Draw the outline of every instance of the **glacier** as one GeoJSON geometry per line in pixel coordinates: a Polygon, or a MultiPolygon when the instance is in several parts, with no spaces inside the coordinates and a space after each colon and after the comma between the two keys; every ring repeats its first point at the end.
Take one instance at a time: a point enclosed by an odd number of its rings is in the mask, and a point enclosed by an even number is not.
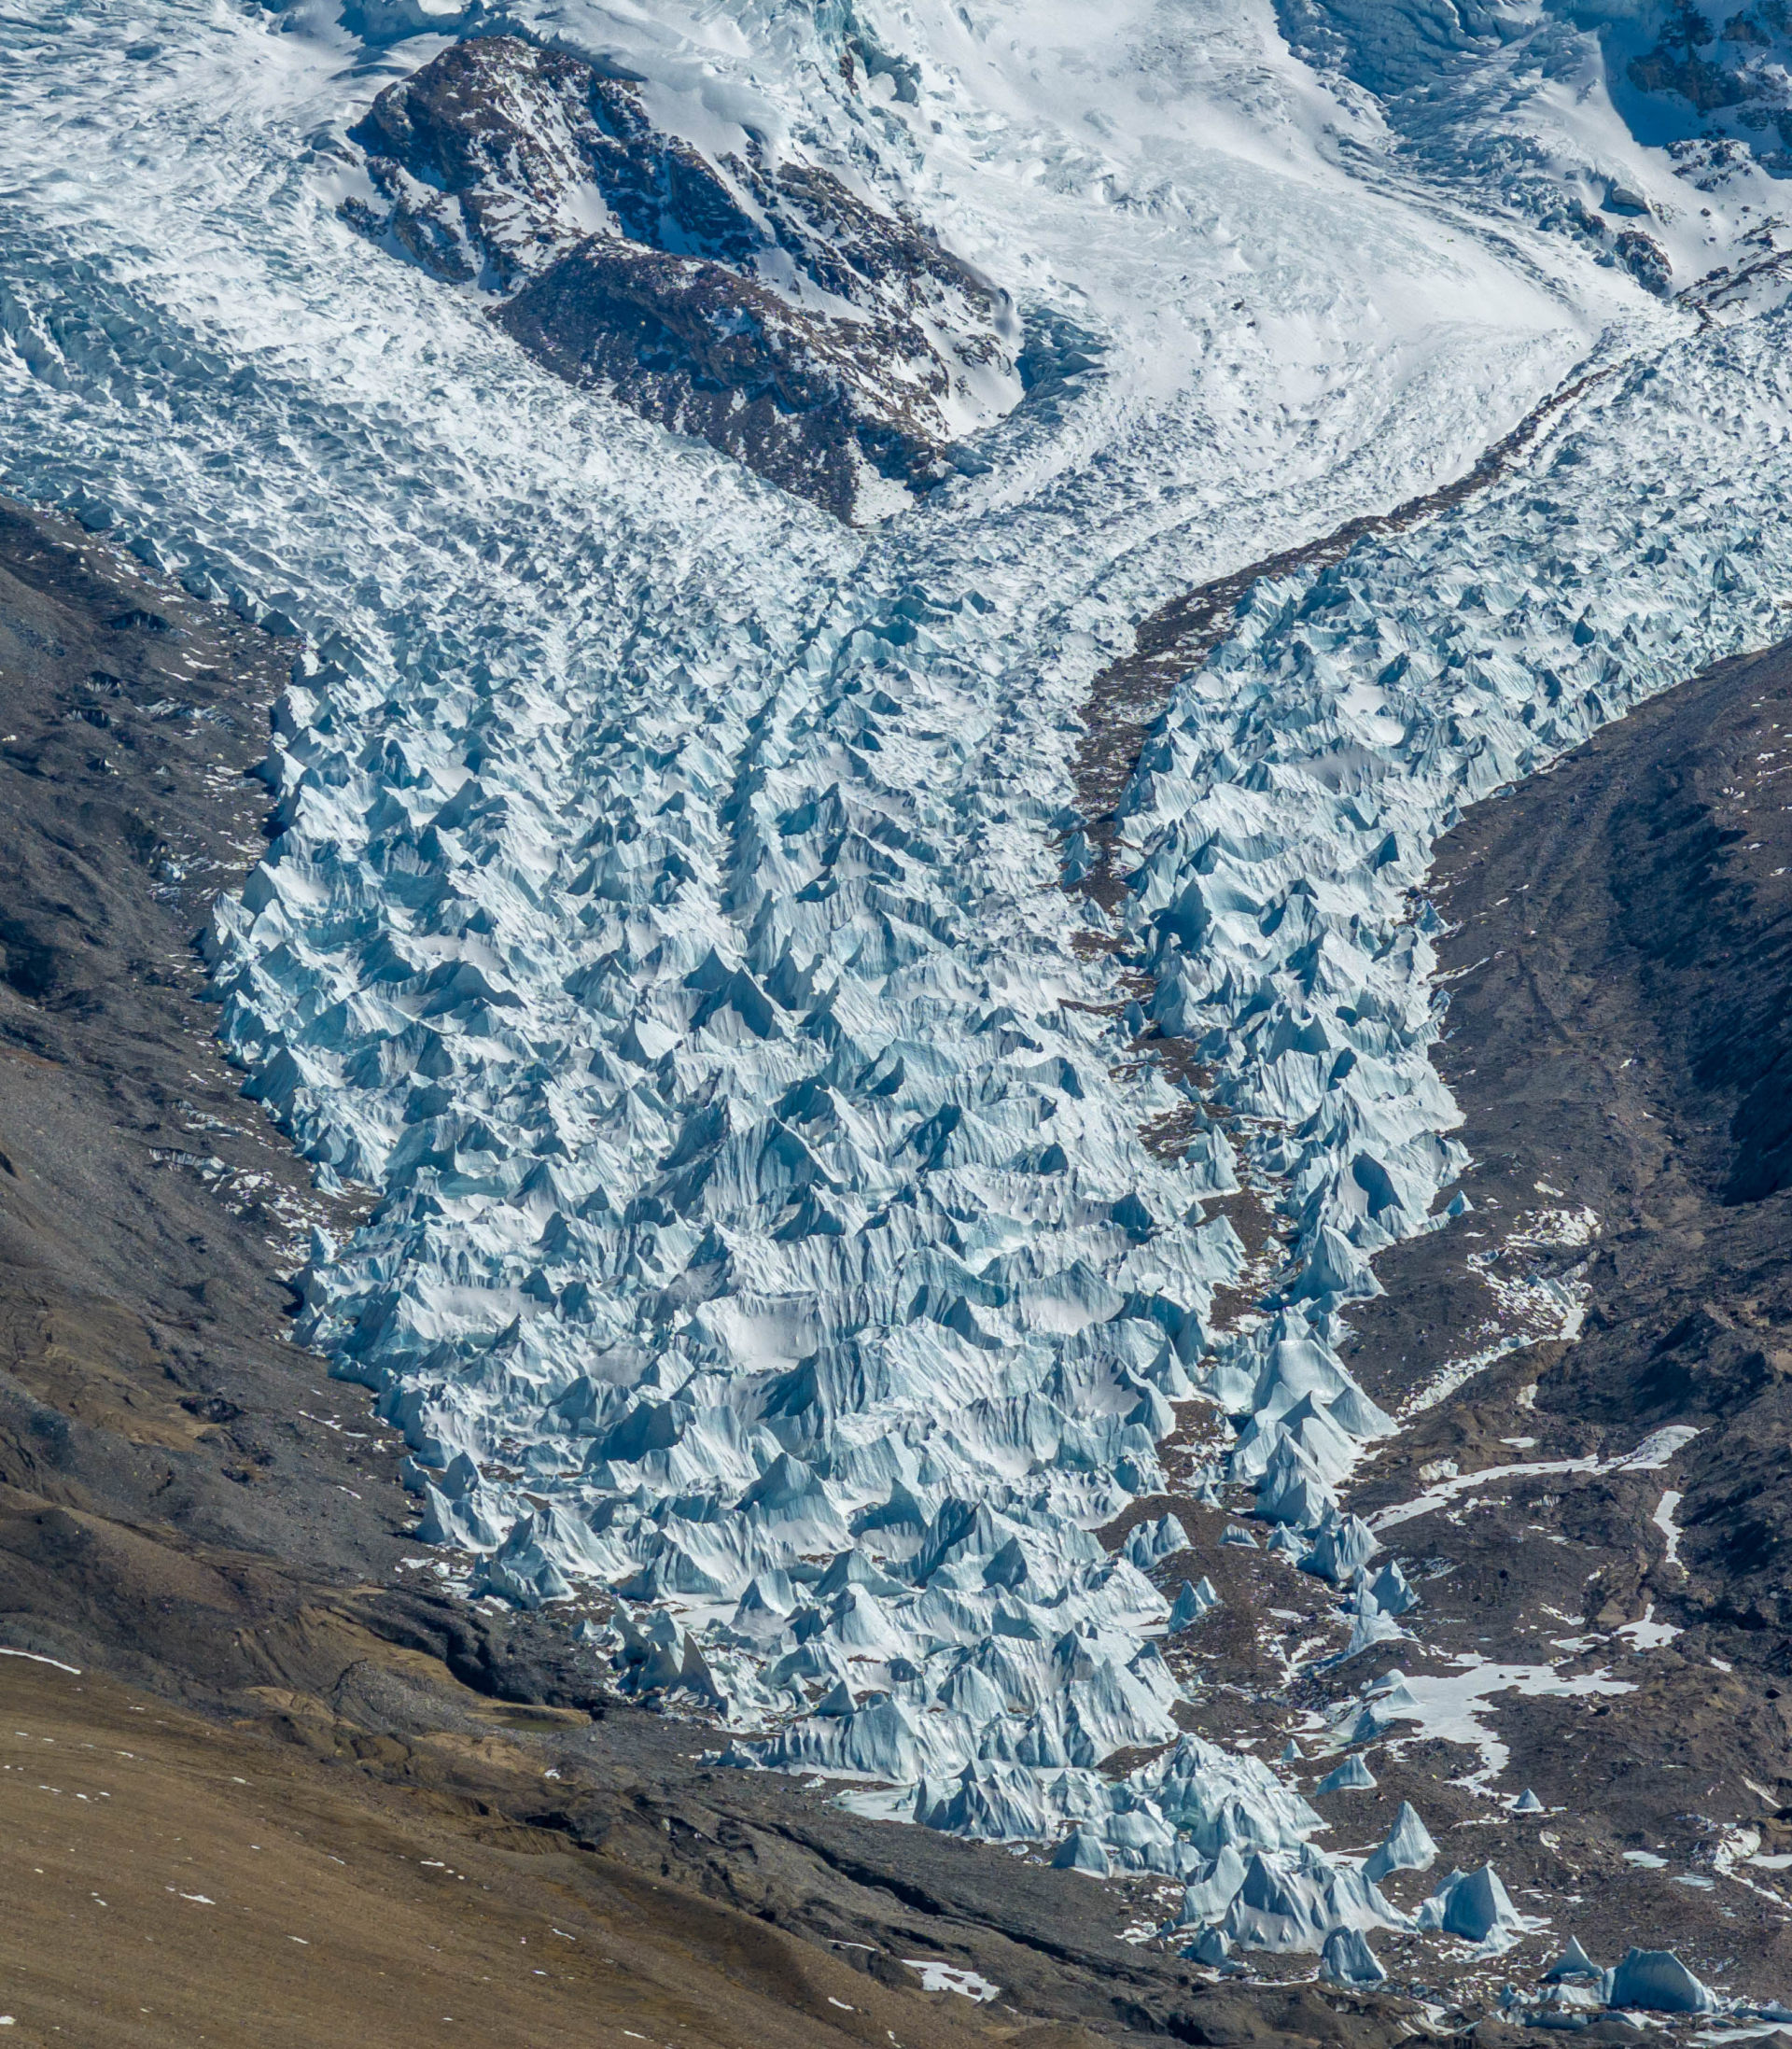
{"type": "MultiPolygon", "coordinates": [[[[1435,1224],[1463,1158],[1428,1054],[1441,1022],[1423,888],[1433,843],[1469,802],[1548,763],[1646,695],[1782,629],[1792,413],[1778,304],[1701,309],[1510,206],[1501,164],[1409,147],[1375,97],[1295,55],[1267,5],[662,8],[521,3],[506,28],[637,73],[657,127],[712,157],[751,136],[920,210],[1017,308],[1027,391],[923,510],[858,532],[529,361],[461,294],[375,249],[342,221],[343,139],[380,91],[483,18],[445,7],[155,5],[25,7],[1,64],[5,476],[293,641],[266,768],[275,836],[208,942],[225,1045],[323,1183],[371,1190],[369,1221],[342,1244],[314,1239],[297,1331],[405,1434],[425,1541],[452,1548],[468,1594],[592,1616],[618,1684],[722,1723],[730,1762],[835,1775],[863,1811],[1185,1883],[1181,1922],[1242,1946],[1361,1958],[1336,1933],[1410,1926],[1267,1764],[1182,1732],[1163,1635],[1192,1618],[1153,1580],[1183,1533],[1155,1524],[1113,1555],[1093,1533],[1167,1482],[1159,1448],[1189,1402],[1241,1424],[1198,1481],[1352,1602],[1352,1645],[1394,1633],[1413,1596],[1338,1492],[1362,1452],[1395,1427],[1351,1380],[1337,1348],[1382,1246],[1435,1224]],[[1138,620],[1176,593],[1462,473],[1542,397],[1591,372],[1590,383],[1484,491],[1325,568],[1253,584],[1216,649],[1177,682],[1116,816],[1127,891],[1113,919],[1065,883],[1085,705],[1138,620]],[[1253,1315],[1215,1313],[1245,1255],[1216,1203],[1248,1177],[1279,1190],[1291,1246],[1253,1315]],[[1138,1041],[1147,1021],[1212,1077],[1200,1096],[1138,1041]],[[1168,1151],[1143,1135],[1174,1114],[1188,1143],[1168,1151]]],[[[1589,175],[1661,194],[1673,171],[1598,100],[1578,132],[1589,175]]],[[[1550,18],[1537,32],[1583,66],[1592,45],[1550,18]]]]}

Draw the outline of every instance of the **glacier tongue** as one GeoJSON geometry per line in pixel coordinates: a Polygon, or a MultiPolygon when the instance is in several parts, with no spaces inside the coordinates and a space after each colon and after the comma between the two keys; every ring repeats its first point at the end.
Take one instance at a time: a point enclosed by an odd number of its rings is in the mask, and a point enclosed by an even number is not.
{"type": "MultiPolygon", "coordinates": [[[[721,44],[754,48],[782,114],[926,200],[1056,337],[1023,404],[928,519],[850,536],[595,397],[545,379],[456,299],[344,231],[335,135],[387,77],[344,33],[161,0],[155,35],[122,54],[104,21],[44,11],[4,82],[12,265],[0,295],[8,476],[122,530],[147,559],[296,637],[268,767],[279,835],[213,934],[223,1036],[317,1172],[377,1190],[368,1225],[302,1270],[301,1336],[369,1389],[412,1446],[427,1537],[471,1557],[466,1586],[526,1607],[609,1592],[619,1684],[687,1698],[729,1722],[735,1761],[882,1782],[856,1801],[981,1838],[1066,1842],[1075,1869],[1161,1872],[1186,1883],[1183,1920],[1244,1944],[1318,1951],[1334,1931],[1405,1925],[1367,1878],[1311,1846],[1317,1817],[1267,1766],[1179,1733],[1157,1571],[1181,1534],[1163,1522],[1116,1557],[1090,1533],[1166,1481],[1158,1447],[1196,1394],[1251,1422],[1205,1483],[1248,1487],[1281,1549],[1354,1596],[1365,1642],[1412,1602],[1337,1495],[1355,1458],[1393,1426],[1344,1370],[1336,1340],[1379,1247],[1425,1226],[1461,1159],[1426,1051],[1438,1027],[1421,888],[1433,841],[1462,804],[1537,767],[1641,695],[1773,629],[1791,413],[1780,317],[1703,335],[1548,250],[1464,240],[1337,169],[1313,78],[1224,7],[1166,69],[1148,10],[1113,10],[1096,49],[1015,55],[945,8],[859,35],[860,99],[806,10],[740,8],[752,38],[667,16],[626,48],[662,127],[732,144],[745,90],[721,44]],[[1239,1239],[1208,1206],[1239,1181],[1233,1143],[1160,1067],[1140,1062],[1087,908],[1059,886],[1080,705],[1130,622],[1179,588],[1463,467],[1575,358],[1607,314],[1637,356],[1485,496],[1321,573],[1250,591],[1222,648],[1180,687],[1122,810],[1133,879],[1121,920],[1162,1029],[1193,1044],[1296,1228],[1267,1316],[1218,1329],[1213,1295],[1243,1271],[1239,1239]],[[1141,1129],[1195,1109],[1187,1150],[1160,1158],[1141,1129]],[[1161,1754],[1117,1780],[1101,1764],[1138,1748],[1161,1754]]],[[[524,7],[598,55],[620,16],[524,7]]]]}

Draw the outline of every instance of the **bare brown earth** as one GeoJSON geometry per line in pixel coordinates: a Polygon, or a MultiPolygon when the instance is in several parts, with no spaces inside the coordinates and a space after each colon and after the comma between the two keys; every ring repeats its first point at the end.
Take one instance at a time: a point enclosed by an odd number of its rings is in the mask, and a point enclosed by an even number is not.
{"type": "Polygon", "coordinates": [[[1057,2049],[1097,2041],[1393,2048],[1422,2026],[1409,1999],[1224,1983],[1121,1931],[1158,1914],[1154,1886],[1103,1886],[991,1849],[841,1813],[819,1788],[704,1764],[713,1731],[609,1698],[595,1662],[553,1622],[442,1597],[413,1541],[395,1436],[284,1334],[308,1226],[352,1222],[353,1206],[319,1195],[218,1056],[193,944],[210,901],[255,859],[266,802],[250,770],[292,649],[152,581],[91,536],[0,501],[0,2002],[23,2043],[405,2042],[944,2044],[973,2039],[1057,2049]],[[1001,1991],[987,2003],[919,1989],[918,1958],[975,1971],[1001,1991]]]}
{"type": "MultiPolygon", "coordinates": [[[[1170,1662],[1193,1686],[1187,1725],[1272,1754],[1388,1671],[1459,1676],[1471,1659],[1610,1683],[1578,1696],[1499,1691],[1480,1721],[1509,1753],[1479,1789],[1463,1783],[1486,1761],[1472,1744],[1403,1737],[1365,1747],[1379,1789],[1315,1797],[1344,1847],[1373,1845],[1407,1798],[1420,1807],[1449,1864],[1493,1860],[1520,1904],[1549,1923],[1496,1967],[1463,1968],[1376,1939],[1395,1979],[1428,1973],[1467,2006],[1537,1971],[1572,1932],[1603,1962],[1631,1944],[1672,1945],[1713,1984],[1766,1999],[1792,1989],[1792,1886],[1749,1856],[1792,1853],[1792,648],[1723,664],[1632,714],[1543,777],[1476,807],[1440,846],[1432,890],[1453,928],[1438,946],[1449,1022],[1435,1062],[1463,1111],[1472,1214],[1378,1261],[1384,1297],[1352,1312],[1351,1368],[1407,1427],[1363,1468],[1347,1505],[1370,1519],[1442,1481],[1524,1463],[1617,1458],[1671,1424],[1698,1434],[1661,1468],[1490,1480],[1384,1533],[1422,1598],[1410,1639],[1336,1663],[1344,1632],[1327,1591],[1283,1561],[1223,1540],[1252,1507],[1245,1490],[1225,1513],[1177,1494],[1136,1505],[1106,1537],[1173,1509],[1193,1541],[1152,1574],[1166,1590],[1206,1574],[1225,1604],[1171,1644],[1170,1662]],[[1547,1283],[1585,1292],[1584,1329],[1568,1344],[1547,1283]],[[1549,1811],[1523,1817],[1509,1809],[1528,1787],[1549,1811]]],[[[1355,538],[1349,530],[1180,600],[1140,629],[1138,651],[1099,683],[1079,775],[1098,864],[1083,887],[1104,904],[1124,885],[1105,868],[1107,811],[1173,680],[1224,632],[1224,615],[1253,576],[1325,560],[1355,538]]],[[[1274,1282],[1273,1187],[1236,1198],[1258,1290],[1274,1282]]],[[[1165,1453],[1172,1478],[1211,1456],[1211,1414],[1191,1404],[1165,1453]]],[[[1328,1747],[1295,1772],[1310,1788],[1337,1760],[1328,1747]]],[[[1138,1051],[1176,1063],[1181,1048],[1154,1038],[1138,1051]]],[[[1390,516],[1397,524],[1437,509],[1421,499],[1390,516]]],[[[1495,474],[1505,448],[1453,493],[1495,474]]]]}
{"type": "MultiPolygon", "coordinates": [[[[879,1984],[835,1956],[675,1888],[651,1872],[582,1853],[562,1836],[515,1824],[455,1789],[455,1761],[466,1756],[487,1787],[523,1793],[541,1769],[490,1714],[482,1733],[437,1736],[441,1770],[399,1788],[366,1771],[343,1771],[242,1724],[220,1727],[102,1678],[7,1658],[0,1677],[0,1890],[7,1905],[4,1998],[21,2045],[62,2041],[174,2049],[310,2049],[315,2043],[441,2041],[526,2049],[647,2042],[701,2049],[901,2041],[911,2049],[943,2049],[973,2034],[939,2001],[879,1984]]],[[[1010,2027],[1005,2039],[1044,2048],[1078,2039],[1063,2028],[1010,2027]]]]}
{"type": "MultiPolygon", "coordinates": [[[[1435,888],[1454,930],[1439,948],[1450,1003],[1437,1064],[1464,1113],[1473,1214],[1378,1263],[1386,1296],[1359,1312],[1352,1368],[1409,1426],[1365,1468],[1350,1504],[1364,1515],[1418,1496],[1446,1460],[1465,1475],[1526,1462],[1621,1454],[1667,1424],[1699,1433],[1661,1469],[1491,1481],[1385,1534],[1425,1598],[1416,1645],[1365,1655],[1350,1684],[1396,1663],[1414,1672],[1465,1655],[1606,1675],[1633,1690],[1595,1699],[1499,1697],[1492,1721],[1512,1754],[1497,1789],[1534,1789],[1551,1813],[1505,1826],[1520,1867],[1581,1898],[1555,1914],[1597,1956],[1651,1928],[1707,1973],[1766,1996],[1792,1986],[1792,1894],[1785,1873],[1743,1863],[1723,1875],[1725,1830],[1743,1831],[1768,1856],[1792,1846],[1792,650],[1724,663],[1609,728],[1547,776],[1476,807],[1440,848],[1435,888]],[[1409,1407],[1448,1363],[1542,1327],[1520,1291],[1540,1277],[1576,1282],[1588,1291],[1581,1336],[1516,1349],[1417,1414],[1409,1407]],[[1551,1220],[1587,1210],[1597,1226],[1589,1243],[1553,1243],[1551,1220]]],[[[1390,1789],[1411,1782],[1411,1753],[1383,1775],[1390,1789]]],[[[1447,1794],[1410,1794],[1428,1815],[1447,1794]]]]}

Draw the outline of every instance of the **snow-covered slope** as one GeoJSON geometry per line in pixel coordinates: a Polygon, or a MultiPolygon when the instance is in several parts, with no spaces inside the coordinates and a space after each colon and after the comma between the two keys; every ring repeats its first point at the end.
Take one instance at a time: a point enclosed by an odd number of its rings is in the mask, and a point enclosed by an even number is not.
{"type": "MultiPolygon", "coordinates": [[[[706,159],[831,165],[870,203],[902,205],[1014,300],[1027,393],[923,512],[860,534],[600,392],[570,390],[511,343],[471,296],[357,234],[342,218],[346,137],[380,91],[446,47],[437,33],[365,45],[323,11],[178,1],[120,15],[26,10],[1,76],[6,403],[0,433],[8,481],[112,524],[146,556],[296,636],[294,683],[278,712],[278,837],[240,899],[218,913],[221,1027],[318,1173],[378,1191],[369,1224],[311,1259],[301,1334],[374,1390],[413,1443],[427,1537],[470,1559],[463,1583],[526,1605],[607,1589],[620,1599],[612,1649],[626,1685],[686,1691],[733,1720],[742,1761],[887,1781],[872,1802],[943,1828],[1052,1843],[1083,1865],[1171,1871],[1194,1881],[1185,1918],[1265,1947],[1318,1948],[1329,1930],[1405,1924],[1349,1863],[1315,1850],[1310,1812],[1265,1765],[1186,1739],[1118,1786],[1097,1769],[1115,1750],[1172,1743],[1176,1686],[1155,1643],[1170,1604],[1147,1575],[1176,1546],[1169,1527],[1111,1557],[1090,1533],[1160,1481],[1174,1402],[1207,1397],[1253,1420],[1206,1477],[1287,1527],[1283,1547],[1349,1586],[1373,1539],[1337,1521],[1335,1486],[1363,1445],[1393,1427],[1349,1379],[1335,1349],[1370,1254],[1422,1225],[1457,1157],[1426,1059],[1429,950],[1407,893],[1465,797],[1539,764],[1639,694],[1765,630],[1776,602],[1792,400],[1780,370],[1782,319],[1703,331],[1597,238],[1531,222],[1503,200],[1497,164],[1443,167],[1403,142],[1392,102],[1328,81],[1290,50],[1267,3],[654,11],[519,0],[511,28],[637,76],[650,119],[706,159]],[[1615,367],[1512,475],[1445,521],[1247,600],[1229,641],[1180,692],[1123,807],[1138,869],[1124,925],[1163,1019],[1256,1120],[1256,1169],[1283,1176],[1295,1244],[1269,1315],[1220,1326],[1214,1291],[1244,1263],[1213,1201],[1240,1163],[1208,1113],[1162,1158],[1142,1131],[1191,1116],[1186,1086],[1139,1057],[1100,914],[1060,887],[1089,682],[1171,593],[1460,471],[1589,355],[1615,367]]],[[[1354,1597],[1371,1642],[1407,1598],[1390,1582],[1354,1597]]],[[[385,6],[356,17],[377,37],[415,24],[385,6]]]]}
{"type": "Polygon", "coordinates": [[[1439,190],[1473,196],[1477,211],[1557,236],[1663,297],[1711,274],[1758,262],[1785,217],[1781,180],[1792,164],[1782,130],[1788,119],[1785,9],[1694,6],[1693,0],[1278,0],[1278,15],[1291,44],[1341,93],[1365,92],[1384,120],[1393,156],[1439,190]]]}

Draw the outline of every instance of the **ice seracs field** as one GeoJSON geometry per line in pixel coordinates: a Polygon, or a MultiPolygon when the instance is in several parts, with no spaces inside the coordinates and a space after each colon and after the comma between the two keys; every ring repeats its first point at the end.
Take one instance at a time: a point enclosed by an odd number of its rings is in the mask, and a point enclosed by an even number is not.
{"type": "MultiPolygon", "coordinates": [[[[1313,1804],[1442,1741],[1490,1818],[1519,1803],[1501,1715],[1518,1696],[1590,1706],[1646,1685],[1647,1635],[1595,1666],[1566,1617],[1521,1660],[1427,1635],[1454,1591],[1395,1539],[1483,1484],[1454,1466],[1368,1515],[1351,1494],[1420,1415],[1521,1348],[1577,1336],[1588,1286],[1566,1256],[1401,1396],[1364,1385],[1349,1346],[1390,1247],[1478,1226],[1461,1111],[1435,1060],[1449,1014],[1428,877],[1463,814],[1707,667],[1780,639],[1792,600],[1785,9],[1359,0],[856,4],[148,0],[15,11],[1,68],[0,461],[6,483],[290,642],[265,765],[270,839],[204,935],[219,1038],[323,1189],[365,1193],[358,1228],[312,1233],[292,1334],[404,1436],[418,1571],[467,1599],[558,1619],[605,1690],[690,1719],[693,1755],[815,1781],[854,1812],[993,1845],[1157,1904],[1132,1931],[1218,1973],[1303,1972],[1342,1988],[1485,1962],[1561,1960],[1551,2012],[1757,2013],[1685,1959],[1669,1888],[1632,1948],[1576,1972],[1547,1888],[1517,1885],[1417,1793],[1366,1843],[1313,1804]],[[1230,1610],[1178,1503],[1212,1511],[1322,1614],[1272,1688],[1293,1756],[1226,1720],[1198,1652],[1230,1610]],[[1138,625],[1183,594],[1294,550],[1164,683],[1110,817],[1080,807],[1077,764],[1138,625]],[[1304,546],[1433,493],[1427,511],[1308,560],[1304,546]],[[1119,888],[1085,889],[1098,839],[1119,888]]],[[[1661,1479],[1704,1424],[1647,1418],[1565,1458],[1514,1434],[1499,1470],[1661,1479]]],[[[1591,1254],[1607,1221],[1555,1189],[1538,1244],[1591,1254]]]]}

